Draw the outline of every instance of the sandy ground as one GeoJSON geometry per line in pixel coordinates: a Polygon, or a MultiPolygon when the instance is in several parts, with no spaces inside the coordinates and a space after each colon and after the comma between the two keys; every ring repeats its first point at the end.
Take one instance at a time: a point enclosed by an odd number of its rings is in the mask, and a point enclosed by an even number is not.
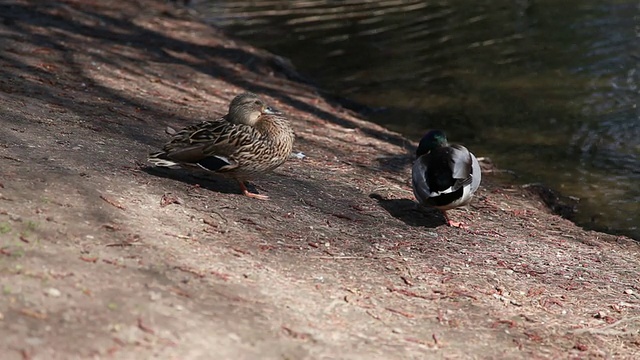
{"type": "Polygon", "coordinates": [[[2,359],[147,358],[176,359],[528,359],[640,358],[639,247],[631,239],[583,230],[551,212],[533,192],[500,182],[495,169],[487,167],[483,185],[469,210],[451,211],[452,219],[468,223],[468,229],[448,228],[438,212],[415,208],[409,182],[412,143],[323,99],[313,87],[300,83],[282,59],[232,39],[164,2],[137,0],[123,2],[15,0],[0,3],[0,295],[0,351],[2,359]],[[151,169],[144,164],[146,154],[165,142],[164,126],[178,127],[223,114],[231,97],[246,90],[255,91],[290,116],[298,137],[295,149],[308,155],[304,160],[292,159],[273,174],[253,181],[258,192],[271,196],[270,202],[240,196],[236,183],[227,179],[151,169]]]}

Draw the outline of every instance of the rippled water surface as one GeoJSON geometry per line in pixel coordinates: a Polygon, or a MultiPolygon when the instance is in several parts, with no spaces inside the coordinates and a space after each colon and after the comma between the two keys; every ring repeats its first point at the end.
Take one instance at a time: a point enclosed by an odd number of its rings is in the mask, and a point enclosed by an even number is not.
{"type": "Polygon", "coordinates": [[[568,195],[581,198],[576,222],[586,227],[626,234],[640,239],[640,73],[640,5],[637,1],[551,0],[477,1],[325,0],[199,1],[195,9],[227,32],[292,60],[299,71],[330,91],[378,109],[368,118],[417,140],[429,128],[443,128],[452,141],[466,144],[476,155],[490,157],[500,167],[518,172],[520,182],[541,182],[568,195]]]}

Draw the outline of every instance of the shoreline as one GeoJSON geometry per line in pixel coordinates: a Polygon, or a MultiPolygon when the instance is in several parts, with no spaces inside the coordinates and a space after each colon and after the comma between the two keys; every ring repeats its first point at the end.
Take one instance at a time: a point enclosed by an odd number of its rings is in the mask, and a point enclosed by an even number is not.
{"type": "MultiPolygon", "coordinates": [[[[339,63],[332,63],[329,59],[330,68],[324,67],[323,76],[318,77],[311,69],[318,68],[304,61],[310,57],[303,55],[311,49],[304,42],[298,43],[294,40],[283,43],[276,37],[266,37],[259,35],[265,31],[277,33],[281,33],[287,29],[283,22],[292,17],[303,16],[303,19],[295,20],[296,25],[292,29],[296,34],[299,30],[312,41],[323,34],[305,30],[304,19],[329,25],[330,21],[304,17],[309,12],[317,11],[318,4],[312,5],[298,9],[292,9],[291,14],[283,9],[273,13],[274,20],[264,18],[264,22],[254,16],[260,16],[264,10],[259,7],[249,6],[245,8],[222,3],[219,4],[224,11],[213,9],[204,3],[199,5],[194,3],[189,9],[193,15],[215,26],[219,23],[224,32],[233,35],[235,31],[240,31],[242,39],[257,47],[265,47],[276,54],[283,65],[282,69],[285,73],[294,75],[289,77],[291,80],[304,82],[319,89],[318,93],[326,99],[333,98],[343,107],[353,110],[361,117],[397,132],[413,141],[420,140],[415,132],[417,128],[421,129],[430,125],[441,128],[450,128],[446,124],[442,124],[445,120],[435,120],[439,126],[425,120],[421,123],[420,118],[426,118],[431,111],[440,112],[439,117],[447,118],[451,111],[456,112],[455,107],[448,110],[444,109],[440,110],[437,105],[433,109],[422,109],[419,116],[415,110],[409,109],[402,110],[402,105],[397,108],[392,105],[390,109],[383,107],[389,104],[382,100],[373,100],[372,106],[380,105],[380,108],[371,108],[355,101],[348,100],[344,97],[337,96],[334,92],[342,92],[340,86],[335,85],[335,81],[340,79],[331,79],[332,69],[341,69],[339,63]],[[288,70],[294,67],[294,61],[296,68],[307,70],[302,77],[299,72],[288,70]],[[407,119],[412,119],[412,127],[403,126],[407,119]],[[247,19],[249,26],[243,26],[244,20],[239,23],[237,19],[247,19]],[[282,58],[283,54],[291,58],[282,58]]],[[[633,220],[633,216],[629,217],[629,212],[633,213],[632,208],[625,208],[624,200],[611,193],[611,199],[606,196],[607,191],[602,189],[616,189],[615,184],[601,184],[594,178],[595,182],[588,186],[571,185],[570,175],[566,173],[567,178],[563,182],[551,175],[545,173],[545,179],[540,178],[546,167],[542,162],[536,164],[538,170],[543,172],[531,172],[531,167],[527,168],[526,161],[512,163],[508,157],[499,159],[498,153],[494,152],[491,145],[477,151],[482,155],[495,157],[496,165],[502,166],[516,167],[520,164],[525,167],[518,169],[518,184],[541,183],[550,190],[545,192],[556,192],[561,194],[560,198],[568,199],[559,214],[588,230],[592,230],[604,232],[614,235],[623,235],[640,241],[640,234],[636,231],[633,220]],[[565,208],[576,202],[574,215],[568,217],[565,208]],[[619,200],[623,201],[620,206],[612,207],[619,200]],[[588,187],[592,187],[593,193],[587,191],[588,187]],[[578,197],[583,199],[576,203],[578,197]]],[[[474,117],[474,110],[459,110],[473,120],[476,125],[484,124],[487,120],[477,122],[484,116],[474,117]]],[[[475,148],[492,142],[475,140],[465,145],[475,148]]],[[[366,90],[360,89],[345,95],[358,97],[359,93],[367,94],[366,90]]],[[[557,173],[562,173],[566,165],[570,165],[563,162],[560,169],[556,163],[557,173]]],[[[629,187],[628,180],[621,180],[621,189],[629,187]]],[[[581,163],[580,159],[568,156],[576,161],[563,160],[577,164],[581,163]]],[[[388,84],[391,88],[385,88],[384,92],[395,89],[398,85],[388,84]]],[[[470,138],[476,138],[478,132],[473,130],[473,135],[467,134],[470,138]]],[[[527,153],[529,149],[521,148],[517,153],[527,153]]],[[[562,149],[571,151],[570,145],[563,145],[562,149]]],[[[371,102],[372,99],[358,98],[362,101],[371,102]]],[[[504,156],[510,151],[506,150],[499,156],[504,156]]],[[[335,50],[339,50],[340,45],[338,40],[335,50]]],[[[419,96],[430,96],[428,91],[419,96]]],[[[409,95],[412,98],[419,94],[413,93],[409,95]]],[[[464,137],[457,140],[464,144],[464,137]]],[[[490,137],[485,134],[479,136],[483,138],[490,137]]],[[[320,67],[322,62],[315,65],[320,67]]],[[[624,178],[625,174],[619,174],[624,178]]]]}

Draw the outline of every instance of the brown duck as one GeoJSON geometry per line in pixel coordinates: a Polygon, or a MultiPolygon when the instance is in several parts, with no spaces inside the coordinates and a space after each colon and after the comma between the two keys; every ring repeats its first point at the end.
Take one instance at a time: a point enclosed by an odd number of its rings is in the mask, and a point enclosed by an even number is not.
{"type": "Polygon", "coordinates": [[[160,152],[150,153],[148,160],[156,166],[174,168],[182,167],[224,174],[237,180],[244,195],[254,198],[266,200],[268,196],[249,192],[245,185],[245,181],[258,175],[272,170],[283,164],[290,155],[294,139],[294,134],[289,122],[280,112],[268,106],[255,94],[247,92],[237,96],[230,103],[228,114],[216,120],[206,121],[190,126],[178,131],[168,127],[166,132],[173,137],[160,152]]]}

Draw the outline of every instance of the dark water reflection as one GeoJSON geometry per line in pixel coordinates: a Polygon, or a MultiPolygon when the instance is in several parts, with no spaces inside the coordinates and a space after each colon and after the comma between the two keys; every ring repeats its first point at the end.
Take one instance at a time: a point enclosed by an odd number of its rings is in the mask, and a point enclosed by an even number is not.
{"type": "Polygon", "coordinates": [[[490,157],[502,168],[515,170],[524,182],[542,182],[566,194],[581,198],[577,222],[586,227],[624,233],[640,239],[640,89],[640,6],[637,0],[606,1],[584,0],[551,1],[503,0],[486,1],[317,0],[202,1],[195,7],[229,33],[291,59],[299,70],[330,91],[378,109],[369,118],[416,140],[429,128],[442,128],[448,132],[451,140],[467,144],[477,155],[490,157]]]}

